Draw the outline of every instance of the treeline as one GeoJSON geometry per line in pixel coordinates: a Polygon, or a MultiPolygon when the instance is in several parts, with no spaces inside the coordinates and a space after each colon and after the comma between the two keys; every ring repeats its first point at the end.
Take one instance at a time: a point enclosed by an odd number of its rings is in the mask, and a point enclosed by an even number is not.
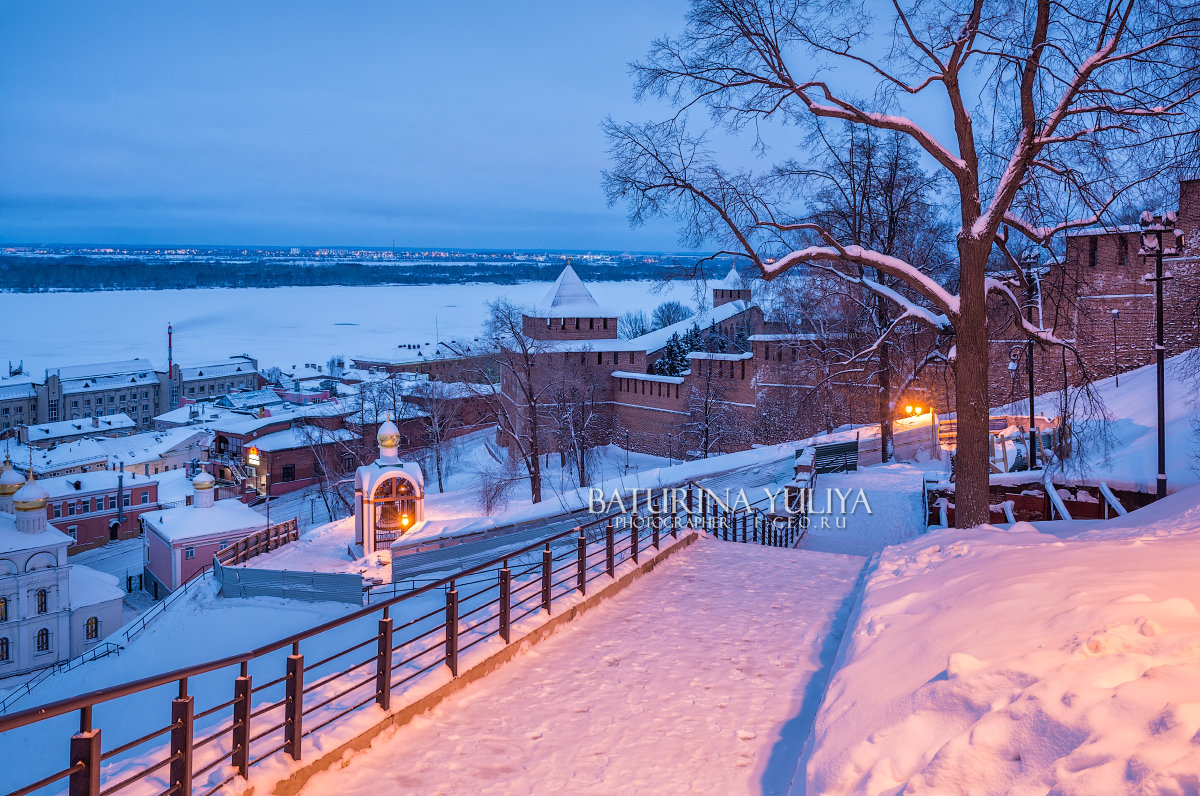
{"type": "MultiPolygon", "coordinates": [[[[418,285],[476,282],[511,284],[533,281],[554,281],[565,263],[564,259],[542,262],[459,262],[400,265],[338,261],[326,263],[298,263],[281,260],[224,261],[220,260],[148,261],[140,259],[78,256],[52,257],[0,255],[0,292],[147,290],[194,288],[259,288],[295,286],[418,285]]],[[[678,271],[680,263],[649,260],[644,262],[627,260],[619,263],[573,263],[582,280],[594,281],[658,280],[678,271]]]]}

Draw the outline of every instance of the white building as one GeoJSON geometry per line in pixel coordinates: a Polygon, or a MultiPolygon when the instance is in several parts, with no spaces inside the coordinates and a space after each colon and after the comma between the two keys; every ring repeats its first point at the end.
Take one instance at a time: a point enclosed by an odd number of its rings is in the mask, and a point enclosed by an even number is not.
{"type": "Polygon", "coordinates": [[[36,479],[24,480],[6,459],[0,474],[0,677],[42,668],[76,657],[99,643],[105,635],[121,626],[123,593],[115,577],[81,566],[67,566],[67,549],[72,539],[47,522],[45,510],[50,496],[36,479]]]}
{"type": "Polygon", "coordinates": [[[402,462],[398,456],[400,433],[390,416],[380,427],[377,436],[380,454],[377,462],[357,468],[355,476],[355,543],[361,545],[364,555],[389,546],[403,534],[410,531],[423,521],[424,477],[419,465],[413,462],[402,462]]]}
{"type": "Polygon", "coordinates": [[[203,428],[185,427],[169,430],[145,432],[123,437],[96,440],[108,455],[108,468],[147,476],[185,468],[194,460],[203,461],[207,459],[207,452],[213,435],[203,428]]]}
{"type": "Polygon", "coordinates": [[[237,499],[215,500],[215,480],[209,473],[201,472],[192,480],[193,496],[191,505],[143,514],[140,518],[145,531],[146,587],[156,598],[181,586],[212,563],[214,554],[253,533],[267,528],[266,518],[237,499]]]}

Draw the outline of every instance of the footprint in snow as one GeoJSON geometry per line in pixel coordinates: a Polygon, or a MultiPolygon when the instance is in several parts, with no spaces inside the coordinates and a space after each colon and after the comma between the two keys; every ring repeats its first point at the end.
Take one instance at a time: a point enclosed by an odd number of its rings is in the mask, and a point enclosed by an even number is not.
{"type": "Polygon", "coordinates": [[[756,734],[753,730],[739,729],[737,732],[738,739],[744,741],[753,740],[756,738],[756,734]]]}

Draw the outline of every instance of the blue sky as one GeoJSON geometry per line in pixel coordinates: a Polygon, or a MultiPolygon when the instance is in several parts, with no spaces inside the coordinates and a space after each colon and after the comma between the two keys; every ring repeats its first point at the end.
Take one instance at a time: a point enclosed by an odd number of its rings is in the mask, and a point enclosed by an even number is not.
{"type": "Polygon", "coordinates": [[[668,222],[630,231],[622,208],[605,207],[599,173],[606,164],[600,122],[607,113],[619,119],[658,118],[662,110],[632,102],[626,62],[642,56],[654,36],[681,30],[684,0],[588,2],[231,2],[0,2],[0,242],[258,244],[529,248],[676,249],[676,231],[668,222]]]}

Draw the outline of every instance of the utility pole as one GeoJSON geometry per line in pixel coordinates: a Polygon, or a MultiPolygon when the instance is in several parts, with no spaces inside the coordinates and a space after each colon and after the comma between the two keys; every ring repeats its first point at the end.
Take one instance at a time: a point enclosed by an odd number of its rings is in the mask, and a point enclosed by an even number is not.
{"type": "Polygon", "coordinates": [[[1139,252],[1144,258],[1153,255],[1155,259],[1155,276],[1145,275],[1143,280],[1155,282],[1156,314],[1156,339],[1155,346],[1157,373],[1157,432],[1158,452],[1157,499],[1165,498],[1167,481],[1165,446],[1165,355],[1163,301],[1163,282],[1174,277],[1163,270],[1163,255],[1177,255],[1183,248],[1183,232],[1176,228],[1176,213],[1168,212],[1164,215],[1146,211],[1141,214],[1140,223],[1142,230],[1142,247],[1139,252]],[[1164,251],[1164,233],[1170,233],[1170,249],[1164,251]]]}

